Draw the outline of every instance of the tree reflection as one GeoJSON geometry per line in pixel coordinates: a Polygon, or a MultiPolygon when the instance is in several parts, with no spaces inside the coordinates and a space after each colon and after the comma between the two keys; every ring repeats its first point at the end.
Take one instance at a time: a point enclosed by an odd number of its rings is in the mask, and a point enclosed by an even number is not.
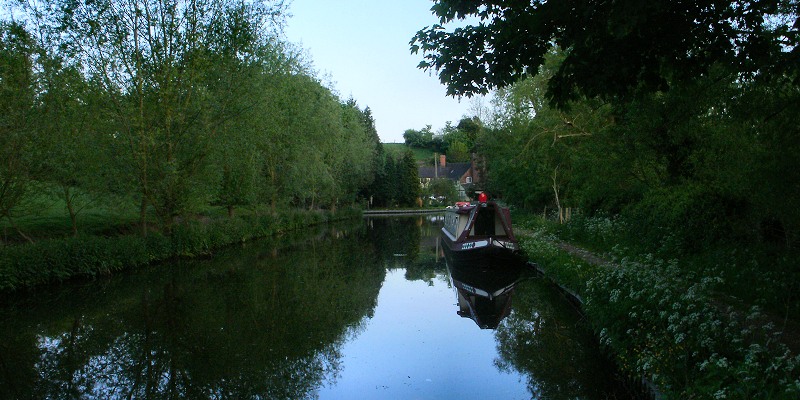
{"type": "Polygon", "coordinates": [[[415,261],[419,255],[421,236],[420,228],[417,224],[419,217],[370,217],[367,221],[370,241],[377,250],[380,256],[389,268],[397,267],[404,268],[415,261]]]}
{"type": "Polygon", "coordinates": [[[1,332],[4,346],[0,361],[0,398],[249,398],[292,399],[312,397],[316,389],[336,376],[340,366],[340,348],[350,335],[355,335],[373,311],[385,271],[376,251],[364,237],[364,230],[349,232],[338,230],[315,240],[288,245],[263,242],[217,254],[213,260],[154,267],[148,271],[114,278],[112,282],[98,283],[56,294],[54,298],[37,306],[27,305],[31,315],[15,317],[1,332]]]}
{"type": "Polygon", "coordinates": [[[500,359],[495,362],[502,371],[516,371],[527,376],[527,385],[534,399],[592,399],[631,398],[630,394],[624,391],[612,369],[608,368],[609,362],[599,353],[594,339],[587,327],[583,326],[576,311],[567,305],[556,291],[541,279],[526,279],[516,286],[514,310],[496,330],[500,359]]]}
{"type": "Polygon", "coordinates": [[[367,219],[370,239],[374,246],[379,252],[387,268],[405,268],[405,278],[410,281],[423,281],[432,286],[435,278],[442,276],[446,270],[446,265],[440,253],[437,240],[441,224],[437,214],[402,217],[371,217],[367,219]]]}

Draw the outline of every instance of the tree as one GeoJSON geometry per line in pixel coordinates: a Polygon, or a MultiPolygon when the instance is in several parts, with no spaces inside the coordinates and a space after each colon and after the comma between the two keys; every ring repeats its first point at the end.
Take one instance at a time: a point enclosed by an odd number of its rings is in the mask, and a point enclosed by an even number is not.
{"type": "Polygon", "coordinates": [[[396,194],[396,200],[399,205],[408,207],[416,205],[421,192],[418,168],[415,158],[412,151],[407,149],[402,156],[396,163],[396,181],[397,185],[396,194]]]}
{"type": "Polygon", "coordinates": [[[461,141],[456,140],[450,143],[448,147],[447,156],[448,162],[468,162],[470,158],[470,154],[469,149],[467,145],[461,141]]]}
{"type": "Polygon", "coordinates": [[[66,65],[66,61],[60,54],[49,54],[47,49],[41,48],[39,58],[37,113],[37,136],[36,145],[41,153],[38,162],[39,168],[35,179],[56,185],[61,193],[71,222],[72,235],[78,235],[78,214],[90,204],[92,195],[108,189],[110,154],[109,135],[102,133],[103,123],[96,89],[83,78],[78,65],[66,65]]]}
{"type": "Polygon", "coordinates": [[[474,146],[476,139],[480,133],[482,129],[482,124],[480,120],[476,117],[469,118],[464,116],[459,122],[456,128],[467,138],[468,142],[466,143],[471,151],[474,146]]]}
{"type": "Polygon", "coordinates": [[[424,190],[423,188],[423,195],[426,197],[426,201],[428,201],[427,197],[432,196],[436,198],[443,197],[442,201],[435,200],[435,205],[445,205],[452,204],[458,200],[458,192],[452,180],[445,178],[438,178],[432,180],[424,190]]]}
{"type": "Polygon", "coordinates": [[[433,133],[431,129],[431,125],[427,125],[426,127],[420,130],[411,129],[407,129],[403,134],[404,140],[406,145],[413,147],[420,148],[425,148],[431,145],[433,138],[433,133]]]}
{"type": "Polygon", "coordinates": [[[382,197],[385,199],[385,206],[392,207],[397,205],[397,199],[400,195],[398,182],[399,172],[398,174],[399,166],[397,161],[393,155],[387,155],[384,166],[384,183],[381,187],[384,189],[382,197]]]}
{"type": "Polygon", "coordinates": [[[741,0],[722,2],[712,0],[653,2],[625,1],[544,1],[518,2],[437,0],[431,9],[441,23],[420,30],[410,42],[412,53],[424,53],[420,68],[437,72],[449,95],[468,96],[487,93],[491,89],[505,86],[538,72],[548,52],[556,46],[569,51],[548,85],[548,97],[561,106],[581,94],[590,97],[600,96],[606,99],[627,98],[634,92],[665,90],[676,82],[702,76],[719,63],[742,73],[743,78],[789,73],[796,77],[797,65],[794,61],[799,53],[796,0],[741,0]],[[469,17],[476,18],[481,22],[449,31],[442,25],[469,17]]]}
{"type": "Polygon", "coordinates": [[[360,110],[356,102],[351,99],[341,105],[343,134],[341,141],[341,149],[335,153],[339,156],[339,170],[336,174],[340,189],[337,201],[349,205],[356,202],[360,193],[371,184],[374,178],[374,162],[379,141],[369,109],[360,110]]]}
{"type": "Polygon", "coordinates": [[[371,173],[369,184],[362,189],[359,195],[366,201],[369,206],[375,204],[385,205],[385,200],[382,194],[386,190],[382,189],[385,182],[385,176],[384,165],[386,161],[386,155],[375,126],[375,122],[371,110],[368,106],[361,113],[362,117],[361,122],[369,139],[367,141],[373,143],[374,149],[372,158],[371,173]]]}
{"type": "Polygon", "coordinates": [[[21,236],[32,242],[17,226],[13,218],[14,211],[23,200],[36,168],[34,152],[33,130],[35,95],[33,67],[33,59],[36,48],[30,35],[21,24],[0,22],[0,87],[0,217],[8,220],[21,236]]]}
{"type": "Polygon", "coordinates": [[[216,64],[210,54],[228,54],[245,61],[252,56],[252,44],[265,37],[263,30],[275,25],[269,23],[282,13],[283,4],[260,1],[244,3],[222,0],[197,3],[180,1],[119,3],[107,0],[92,2],[78,2],[63,0],[50,21],[51,26],[59,28],[63,43],[87,69],[87,74],[102,84],[119,126],[119,138],[128,144],[127,161],[132,165],[140,201],[140,222],[142,233],[146,235],[148,210],[151,206],[167,229],[179,214],[196,209],[210,200],[208,159],[219,122],[214,117],[226,117],[226,105],[236,98],[238,85],[230,85],[223,92],[207,86],[209,71],[222,66],[238,66],[230,63],[216,64]],[[228,97],[212,99],[212,95],[228,97]]]}
{"type": "MultiPolygon", "coordinates": [[[[560,211],[564,208],[581,205],[584,188],[594,187],[593,182],[601,182],[600,187],[608,187],[607,183],[614,177],[627,175],[616,172],[610,176],[597,174],[598,169],[607,164],[603,159],[607,150],[604,140],[608,131],[610,107],[602,102],[586,100],[570,103],[569,110],[560,110],[550,106],[545,97],[548,80],[559,66],[562,56],[560,52],[551,52],[537,76],[529,78],[497,91],[495,101],[500,110],[493,124],[496,129],[480,134],[478,148],[481,154],[487,161],[489,188],[492,192],[503,193],[508,200],[534,209],[546,207],[560,211]]],[[[614,186],[610,191],[620,189],[614,186]]]]}

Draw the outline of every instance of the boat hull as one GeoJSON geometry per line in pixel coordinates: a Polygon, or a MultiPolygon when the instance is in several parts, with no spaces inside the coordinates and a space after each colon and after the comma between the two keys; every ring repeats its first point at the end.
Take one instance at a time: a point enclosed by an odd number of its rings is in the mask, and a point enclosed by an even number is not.
{"type": "Polygon", "coordinates": [[[474,261],[489,258],[515,260],[519,259],[519,251],[517,243],[506,238],[478,237],[470,238],[462,241],[454,240],[446,230],[442,228],[441,237],[441,241],[447,257],[452,260],[460,262],[469,261],[474,261]]]}

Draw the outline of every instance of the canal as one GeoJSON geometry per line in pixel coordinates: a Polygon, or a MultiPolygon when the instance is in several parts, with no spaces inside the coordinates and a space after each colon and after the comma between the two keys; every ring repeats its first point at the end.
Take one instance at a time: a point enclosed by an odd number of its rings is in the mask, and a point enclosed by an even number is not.
{"type": "Polygon", "coordinates": [[[221,251],[209,259],[177,261],[89,282],[73,283],[3,299],[0,309],[0,398],[19,399],[207,398],[326,399],[450,399],[473,398],[524,399],[621,399],[633,397],[620,384],[576,310],[552,287],[523,265],[448,265],[437,243],[440,222],[435,215],[418,217],[374,217],[259,241],[221,251]]]}

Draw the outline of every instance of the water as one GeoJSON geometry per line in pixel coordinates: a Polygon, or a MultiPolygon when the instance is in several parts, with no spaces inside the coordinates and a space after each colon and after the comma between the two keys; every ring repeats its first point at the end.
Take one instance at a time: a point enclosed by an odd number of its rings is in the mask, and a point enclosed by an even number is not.
{"type": "Polygon", "coordinates": [[[222,251],[207,260],[179,261],[91,282],[75,283],[4,299],[0,311],[0,398],[131,398],[406,399],[491,398],[595,399],[631,398],[619,384],[575,310],[556,291],[524,267],[448,265],[436,243],[441,222],[428,217],[367,219],[340,226],[317,228],[297,235],[265,240],[222,251]]]}

